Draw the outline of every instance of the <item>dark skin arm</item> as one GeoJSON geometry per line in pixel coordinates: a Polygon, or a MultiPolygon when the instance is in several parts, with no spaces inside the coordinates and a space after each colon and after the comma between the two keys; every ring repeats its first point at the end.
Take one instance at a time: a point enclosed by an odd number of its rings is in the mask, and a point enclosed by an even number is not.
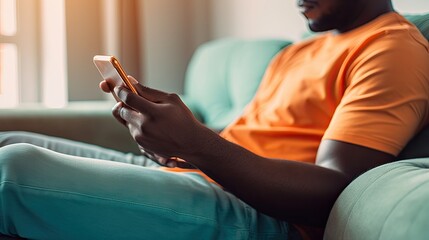
{"type": "MultiPolygon", "coordinates": [[[[326,223],[331,208],[342,190],[356,177],[369,169],[394,160],[392,155],[365,147],[332,140],[324,140],[320,145],[315,165],[299,162],[264,158],[224,139],[214,132],[204,126],[195,119],[177,95],[164,93],[159,91],[147,88],[135,83],[141,97],[132,93],[122,86],[115,87],[114,91],[123,102],[116,105],[113,110],[114,116],[122,123],[128,127],[132,136],[141,147],[166,159],[173,156],[183,159],[201,170],[233,194],[259,211],[268,215],[295,223],[323,227],[326,223]]],[[[108,93],[109,89],[107,82],[102,82],[100,87],[108,93]]],[[[171,166],[182,164],[170,161],[171,166]]]]}
{"type": "Polygon", "coordinates": [[[332,206],[343,189],[356,177],[365,171],[379,165],[393,160],[393,156],[385,153],[360,146],[337,141],[325,140],[321,144],[316,165],[298,162],[263,158],[252,153],[234,144],[218,139],[210,144],[211,153],[206,152],[189,160],[231,192],[259,211],[271,216],[291,222],[315,226],[324,226],[332,206]]]}

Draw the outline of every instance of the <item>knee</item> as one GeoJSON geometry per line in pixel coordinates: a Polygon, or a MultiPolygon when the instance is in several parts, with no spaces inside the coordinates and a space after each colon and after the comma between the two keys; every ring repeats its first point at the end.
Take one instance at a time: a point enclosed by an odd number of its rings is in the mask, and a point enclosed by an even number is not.
{"type": "Polygon", "coordinates": [[[23,143],[13,144],[0,148],[0,179],[3,181],[7,179],[9,180],[14,179],[19,179],[18,175],[31,174],[31,168],[35,168],[34,167],[35,162],[31,160],[36,158],[40,151],[36,146],[30,144],[23,143]]]}

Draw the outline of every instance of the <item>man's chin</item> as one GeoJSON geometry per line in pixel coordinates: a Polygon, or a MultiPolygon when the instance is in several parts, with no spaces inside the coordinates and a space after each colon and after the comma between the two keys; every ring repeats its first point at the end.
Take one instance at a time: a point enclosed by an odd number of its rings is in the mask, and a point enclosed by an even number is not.
{"type": "Polygon", "coordinates": [[[308,21],[308,25],[309,29],[313,32],[317,32],[316,33],[328,31],[334,29],[331,27],[327,27],[329,26],[322,25],[317,22],[310,20],[308,21]]]}

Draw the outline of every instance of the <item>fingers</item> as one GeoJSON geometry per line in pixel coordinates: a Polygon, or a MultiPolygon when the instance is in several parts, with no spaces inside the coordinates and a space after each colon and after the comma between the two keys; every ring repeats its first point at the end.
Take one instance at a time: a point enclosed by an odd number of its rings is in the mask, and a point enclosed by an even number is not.
{"type": "Polygon", "coordinates": [[[127,76],[131,82],[134,86],[138,85],[139,83],[133,76],[129,75],[127,76]]]}
{"type": "Polygon", "coordinates": [[[129,128],[131,127],[127,125],[130,124],[134,126],[138,126],[142,120],[143,122],[145,118],[146,117],[141,114],[127,107],[121,102],[117,102],[113,108],[112,109],[112,113],[116,120],[118,121],[129,128]]]}
{"type": "Polygon", "coordinates": [[[128,76],[128,77],[133,84],[134,86],[137,90],[139,95],[143,97],[152,102],[158,103],[163,101],[169,94],[161,91],[144,86],[138,83],[138,82],[134,77],[130,76],[128,76]]]}
{"type": "Polygon", "coordinates": [[[194,169],[196,168],[192,165],[188,163],[183,160],[173,157],[168,158],[160,156],[161,155],[156,154],[152,154],[153,160],[154,160],[160,164],[160,165],[171,168],[176,168],[176,167],[180,168],[189,169],[194,169]]]}
{"type": "MultiPolygon", "coordinates": [[[[143,97],[152,102],[159,103],[157,102],[162,102],[162,100],[166,98],[169,94],[158,90],[152,89],[148,87],[141,85],[134,77],[130,76],[128,76],[129,79],[133,85],[137,90],[139,95],[143,97]]],[[[114,87],[122,87],[126,86],[124,85],[117,86],[111,84],[113,84],[108,78],[108,80],[104,80],[99,83],[99,86],[101,90],[107,93],[113,92],[114,87]]]]}
{"type": "Polygon", "coordinates": [[[113,92],[111,86],[108,81],[104,80],[99,83],[99,85],[100,89],[104,92],[107,93],[111,93],[116,101],[119,102],[121,101],[118,97],[114,91],[113,92]]]}
{"type": "MultiPolygon", "coordinates": [[[[148,107],[155,106],[153,103],[163,103],[167,102],[172,99],[173,100],[181,99],[175,94],[171,94],[141,85],[134,77],[128,75],[128,78],[138,92],[138,96],[143,97],[144,100],[147,100],[146,104],[134,96],[129,94],[131,91],[124,85],[114,86],[113,91],[118,97],[122,101],[127,105],[137,110],[142,111],[147,110],[148,107]],[[145,105],[139,108],[138,104],[142,104],[145,105]]],[[[109,86],[109,82],[107,80],[107,87],[105,86],[106,84],[101,85],[101,87],[107,88],[109,86]]]]}
{"type": "Polygon", "coordinates": [[[133,128],[138,128],[138,131],[143,131],[142,127],[143,123],[147,121],[148,117],[145,115],[124,105],[124,103],[120,103],[115,105],[116,108],[113,114],[114,114],[115,118],[119,119],[127,125],[131,125],[127,127],[131,130],[131,126],[133,126],[133,128]]]}
{"type": "Polygon", "coordinates": [[[124,119],[120,116],[120,112],[123,106],[123,103],[121,102],[117,102],[112,109],[112,113],[116,120],[122,124],[122,125],[126,126],[126,121],[124,121],[124,119]]]}
{"type": "Polygon", "coordinates": [[[104,92],[106,93],[110,93],[111,91],[111,90],[108,84],[105,80],[104,80],[100,82],[99,85],[100,89],[104,92]]]}
{"type": "Polygon", "coordinates": [[[143,97],[141,97],[133,93],[127,88],[120,86],[114,88],[114,92],[123,103],[141,113],[154,112],[155,110],[155,103],[143,97]]]}
{"type": "Polygon", "coordinates": [[[175,157],[165,158],[167,157],[162,157],[156,154],[154,154],[154,156],[157,162],[164,166],[171,168],[175,168],[194,169],[195,167],[187,162],[184,161],[175,157]]]}
{"type": "Polygon", "coordinates": [[[177,168],[190,169],[195,169],[195,167],[189,163],[185,161],[175,158],[169,158],[167,162],[166,161],[166,166],[172,168],[179,167],[177,168]]]}
{"type": "Polygon", "coordinates": [[[153,154],[154,160],[156,160],[160,165],[165,166],[166,166],[168,159],[169,158],[163,157],[157,154],[153,154]]]}
{"type": "Polygon", "coordinates": [[[139,145],[141,153],[141,154],[147,158],[153,161],[157,161],[156,162],[164,164],[165,162],[166,161],[162,161],[156,157],[156,155],[152,153],[150,153],[144,149],[140,146],[139,145]]]}

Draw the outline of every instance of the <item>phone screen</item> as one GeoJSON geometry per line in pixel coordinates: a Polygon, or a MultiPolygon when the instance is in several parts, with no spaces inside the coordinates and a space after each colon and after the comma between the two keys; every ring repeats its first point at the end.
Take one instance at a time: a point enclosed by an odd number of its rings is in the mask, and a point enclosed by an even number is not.
{"type": "Polygon", "coordinates": [[[120,85],[121,83],[125,83],[125,84],[130,90],[136,94],[138,94],[138,92],[137,91],[128,78],[127,75],[118,60],[113,56],[101,55],[98,55],[94,56],[93,61],[95,65],[104,79],[109,81],[113,81],[115,85],[120,85]]]}

